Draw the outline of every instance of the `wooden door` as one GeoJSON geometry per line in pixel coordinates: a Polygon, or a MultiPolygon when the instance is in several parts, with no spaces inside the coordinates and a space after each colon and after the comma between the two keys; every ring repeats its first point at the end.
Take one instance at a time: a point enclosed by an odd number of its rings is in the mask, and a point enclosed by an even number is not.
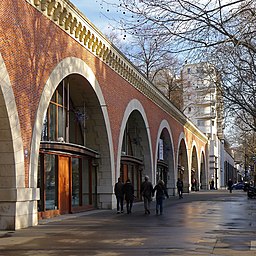
{"type": "Polygon", "coordinates": [[[58,165],[58,169],[59,173],[58,177],[59,181],[58,183],[59,199],[59,208],[60,214],[70,213],[70,188],[69,161],[69,157],[63,156],[59,156],[58,165]]]}
{"type": "Polygon", "coordinates": [[[123,171],[122,169],[123,173],[123,182],[125,183],[127,181],[128,177],[128,165],[126,164],[121,165],[123,166],[123,171]]]}

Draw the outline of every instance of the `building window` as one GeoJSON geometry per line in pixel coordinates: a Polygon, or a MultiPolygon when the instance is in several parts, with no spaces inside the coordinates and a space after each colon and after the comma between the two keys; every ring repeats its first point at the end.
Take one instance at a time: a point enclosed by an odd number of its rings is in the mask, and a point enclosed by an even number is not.
{"type": "Polygon", "coordinates": [[[205,121],[203,120],[197,120],[197,125],[200,126],[204,126],[205,125],[205,121]]]}

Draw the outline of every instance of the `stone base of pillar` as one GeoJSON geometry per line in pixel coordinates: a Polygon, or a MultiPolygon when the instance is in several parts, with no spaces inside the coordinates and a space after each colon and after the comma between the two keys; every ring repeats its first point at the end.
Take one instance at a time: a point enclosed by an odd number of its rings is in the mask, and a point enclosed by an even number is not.
{"type": "Polygon", "coordinates": [[[37,209],[37,200],[39,200],[39,189],[35,188],[19,188],[17,189],[0,189],[0,230],[15,230],[28,227],[30,226],[34,226],[38,224],[37,209]]]}

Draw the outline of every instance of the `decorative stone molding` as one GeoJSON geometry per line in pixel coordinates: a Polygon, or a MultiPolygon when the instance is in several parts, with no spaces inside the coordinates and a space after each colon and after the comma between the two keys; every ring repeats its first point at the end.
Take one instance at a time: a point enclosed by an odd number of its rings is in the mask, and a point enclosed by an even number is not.
{"type": "Polygon", "coordinates": [[[108,41],[105,37],[70,1],[66,0],[25,0],[29,3],[77,41],[80,44],[100,59],[122,77],[162,109],[173,117],[179,122],[184,125],[202,140],[206,142],[208,138],[196,128],[165,96],[150,82],[147,79],[110,41],[108,41]]]}

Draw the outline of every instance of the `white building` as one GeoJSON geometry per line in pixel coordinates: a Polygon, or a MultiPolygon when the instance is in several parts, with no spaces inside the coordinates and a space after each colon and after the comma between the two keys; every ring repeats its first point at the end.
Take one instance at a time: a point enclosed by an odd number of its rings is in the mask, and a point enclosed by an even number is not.
{"type": "Polygon", "coordinates": [[[218,74],[214,66],[207,63],[200,63],[198,64],[186,64],[181,73],[181,79],[183,86],[183,112],[195,125],[209,137],[209,149],[208,178],[209,184],[212,180],[214,183],[214,188],[225,187],[225,176],[224,171],[225,153],[223,129],[223,102],[219,88],[219,79],[218,74]]]}

